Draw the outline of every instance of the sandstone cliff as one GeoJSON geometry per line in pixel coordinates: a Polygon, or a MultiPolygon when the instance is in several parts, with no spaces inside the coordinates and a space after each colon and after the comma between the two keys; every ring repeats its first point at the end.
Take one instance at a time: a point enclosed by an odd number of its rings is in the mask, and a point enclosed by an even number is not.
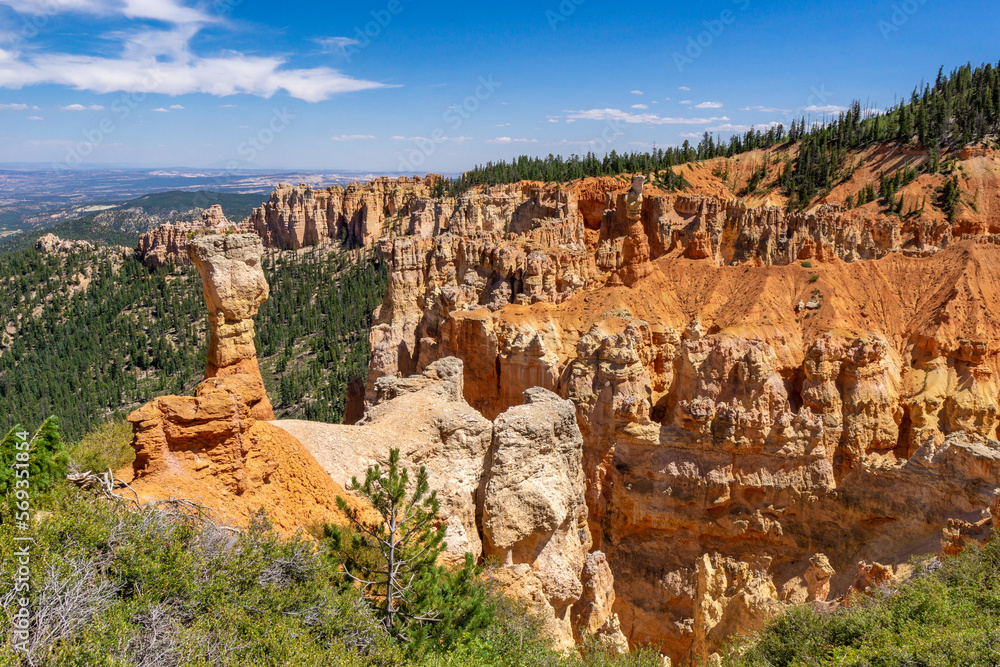
{"type": "Polygon", "coordinates": [[[269,247],[295,249],[324,242],[329,239],[343,240],[354,245],[370,246],[391,228],[399,226],[401,220],[409,214],[413,202],[420,197],[428,197],[431,188],[439,177],[429,174],[425,179],[419,177],[391,179],[382,176],[366,184],[354,183],[345,188],[338,186],[318,189],[302,184],[296,186],[281,184],[276,187],[268,201],[254,211],[247,223],[262,237],[269,247]]]}
{"type": "Polygon", "coordinates": [[[466,403],[463,397],[463,364],[456,359],[446,358],[430,364],[421,375],[405,378],[382,378],[377,384],[377,401],[355,427],[286,420],[271,422],[299,439],[337,482],[344,485],[367,466],[387,461],[390,448],[400,447],[402,460],[408,465],[426,467],[431,487],[438,490],[446,533],[445,563],[459,564],[467,551],[476,557],[497,556],[503,566],[492,575],[512,594],[524,598],[544,620],[559,645],[568,649],[574,645],[574,630],[582,627],[621,649],[626,644],[611,606],[614,599],[612,575],[606,561],[588,556],[590,544],[582,467],[583,443],[572,404],[541,388],[527,390],[523,404],[512,408],[491,423],[466,403]]]}
{"type": "Polygon", "coordinates": [[[189,260],[186,248],[189,239],[201,235],[251,231],[254,229],[244,223],[238,224],[230,222],[225,216],[220,205],[213,205],[202,213],[202,220],[198,222],[185,222],[163,225],[141,236],[136,249],[136,255],[143,264],[152,270],[172,263],[185,263],[189,260]]]}
{"type": "MultiPolygon", "coordinates": [[[[784,602],[840,597],[850,590],[860,560],[894,566],[919,553],[938,553],[944,531],[982,525],[1000,481],[998,434],[1000,257],[992,222],[949,224],[932,215],[909,222],[831,202],[804,213],[719,195],[666,194],[644,185],[606,177],[559,188],[527,184],[503,195],[514,200],[509,222],[473,217],[473,227],[409,228],[413,235],[383,240],[380,247],[393,266],[389,291],[375,317],[368,393],[373,402],[385,377],[416,374],[446,356],[464,360],[464,399],[489,420],[519,406],[523,392],[538,386],[572,401],[583,439],[582,466],[591,548],[605,553],[614,581],[614,609],[631,644],[654,643],[675,661],[705,659],[732,633],[753,629],[784,602]]],[[[482,203],[498,195],[482,191],[465,198],[482,203]]]]}

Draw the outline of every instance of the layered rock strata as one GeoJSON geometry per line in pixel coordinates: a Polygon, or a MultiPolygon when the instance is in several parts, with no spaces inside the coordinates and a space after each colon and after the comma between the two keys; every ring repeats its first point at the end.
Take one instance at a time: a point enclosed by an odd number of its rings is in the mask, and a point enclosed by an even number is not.
{"type": "MultiPolygon", "coordinates": [[[[187,249],[188,257],[202,276],[204,297],[209,316],[210,334],[205,379],[240,374],[254,376],[262,384],[254,341],[255,335],[253,318],[269,294],[269,289],[261,264],[264,249],[258,236],[250,234],[226,234],[197,237],[188,242],[187,249]]],[[[264,394],[259,402],[253,406],[253,417],[266,420],[275,418],[269,401],[264,394]]]]}
{"type": "Polygon", "coordinates": [[[486,229],[384,240],[381,247],[392,266],[389,290],[373,327],[368,399],[375,400],[381,377],[417,373],[446,355],[464,360],[464,398],[489,420],[518,405],[525,389],[541,387],[573,402],[584,443],[581,460],[591,546],[605,554],[615,582],[613,607],[632,646],[653,643],[676,662],[710,657],[730,633],[752,629],[784,602],[840,598],[850,589],[859,561],[898,565],[917,553],[938,553],[946,528],[963,536],[982,524],[1000,481],[998,433],[1000,324],[995,313],[1000,303],[1000,251],[987,227],[971,238],[957,226],[874,217],[828,204],[803,214],[700,195],[667,195],[612,180],[576,189],[537,189],[519,205],[503,233],[486,229]],[[518,215],[517,210],[540,211],[548,200],[547,216],[518,215]]]}

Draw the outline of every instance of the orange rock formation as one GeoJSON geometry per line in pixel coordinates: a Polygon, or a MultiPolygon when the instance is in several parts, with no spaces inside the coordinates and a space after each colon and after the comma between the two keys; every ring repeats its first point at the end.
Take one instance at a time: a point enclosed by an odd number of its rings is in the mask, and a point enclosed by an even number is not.
{"type": "Polygon", "coordinates": [[[178,498],[195,501],[216,510],[227,521],[243,525],[258,509],[265,508],[280,530],[288,533],[321,522],[345,523],[345,518],[336,506],[336,496],[347,496],[294,437],[264,420],[274,418],[258,368],[253,342],[253,316],[269,292],[259,263],[263,249],[259,237],[247,234],[198,237],[187,246],[190,257],[201,273],[211,326],[211,338],[206,376],[193,397],[166,396],[154,400],[128,416],[134,430],[133,446],[136,451],[132,485],[143,501],[178,498]]]}
{"type": "Polygon", "coordinates": [[[381,377],[417,373],[445,356],[463,359],[465,400],[490,420],[521,403],[523,391],[540,386],[572,401],[584,442],[582,461],[592,547],[605,553],[614,579],[614,609],[631,644],[654,643],[676,662],[709,657],[730,634],[758,627],[784,601],[822,600],[847,594],[860,560],[897,565],[916,553],[937,553],[946,527],[981,524],[1000,482],[1000,445],[997,441],[1000,359],[1000,251],[989,222],[969,236],[967,223],[907,222],[829,203],[805,213],[711,195],[669,195],[614,179],[590,179],[568,188],[523,187],[466,195],[466,208],[488,211],[499,196],[514,207],[509,221],[462,217],[462,229],[383,240],[381,249],[393,266],[389,290],[371,334],[370,401],[381,377]]]}

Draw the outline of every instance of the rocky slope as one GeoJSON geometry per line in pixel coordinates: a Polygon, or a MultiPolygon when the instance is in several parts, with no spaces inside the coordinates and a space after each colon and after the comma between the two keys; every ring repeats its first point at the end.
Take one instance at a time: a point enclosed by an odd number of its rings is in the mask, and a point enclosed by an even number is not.
{"type": "Polygon", "coordinates": [[[619,648],[627,647],[611,605],[614,599],[613,578],[602,553],[592,553],[584,499],[583,442],[572,403],[542,388],[527,389],[521,403],[489,422],[463,399],[463,363],[450,357],[430,364],[421,375],[405,378],[381,378],[377,383],[377,400],[357,426],[345,426],[296,421],[271,422],[299,439],[338,483],[346,486],[354,475],[375,463],[385,464],[391,447],[399,447],[405,464],[426,467],[431,488],[437,488],[447,531],[445,562],[460,564],[466,554],[495,557],[503,566],[493,575],[512,593],[526,599],[545,620],[559,645],[568,649],[574,645],[574,630],[582,627],[619,648]]]}
{"type": "MultiPolygon", "coordinates": [[[[784,602],[833,599],[851,590],[861,561],[891,569],[918,553],[938,553],[943,536],[950,542],[980,534],[1000,478],[1000,445],[997,441],[1000,255],[992,213],[966,211],[951,225],[938,212],[905,220],[831,201],[799,214],[768,204],[719,195],[662,193],[642,183],[606,178],[556,188],[527,185],[465,196],[463,208],[496,214],[448,218],[449,225],[409,228],[411,235],[381,241],[393,268],[389,291],[373,329],[368,399],[377,402],[381,378],[418,373],[447,356],[463,360],[465,401],[490,420],[520,405],[523,392],[537,386],[572,401],[583,440],[582,459],[591,548],[607,554],[622,631],[633,645],[651,642],[676,661],[705,659],[732,633],[757,627],[784,602]]],[[[992,157],[986,159],[977,174],[997,173],[992,157]]]]}

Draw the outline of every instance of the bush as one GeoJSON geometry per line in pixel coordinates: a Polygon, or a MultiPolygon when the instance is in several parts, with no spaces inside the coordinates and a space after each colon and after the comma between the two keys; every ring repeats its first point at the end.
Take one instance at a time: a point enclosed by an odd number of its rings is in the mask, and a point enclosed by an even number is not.
{"type": "Polygon", "coordinates": [[[1000,533],[996,533],[988,546],[967,548],[960,556],[920,567],[915,578],[894,590],[878,588],[854,606],[829,613],[819,613],[805,607],[795,609],[773,621],[755,637],[735,645],[724,661],[727,665],[782,667],[797,665],[966,665],[971,666],[1000,664],[1000,553],[1000,533]]]}
{"type": "Polygon", "coordinates": [[[812,268],[812,263],[808,261],[805,261],[800,264],[804,268],[812,268]]]}
{"type": "MultiPolygon", "coordinates": [[[[600,653],[564,656],[553,649],[541,620],[531,615],[523,603],[505,598],[488,577],[468,576],[473,567],[449,573],[435,568],[438,584],[417,594],[437,596],[431,601],[441,620],[432,633],[413,632],[413,642],[399,641],[390,634],[357,587],[344,585],[339,565],[310,538],[281,538],[262,514],[254,519],[249,530],[237,532],[191,516],[146,507],[138,511],[62,483],[32,508],[50,512],[34,523],[31,555],[32,643],[28,655],[15,653],[5,641],[0,647],[0,664],[30,664],[36,667],[71,665],[231,666],[306,665],[509,667],[529,666],[576,667],[651,667],[658,664],[648,652],[619,658],[600,653]]],[[[0,582],[14,578],[16,530],[7,507],[0,507],[0,582]]],[[[13,596],[0,587],[0,636],[11,637],[13,596]]]]}
{"type": "MultiPolygon", "coordinates": [[[[355,591],[338,591],[331,566],[317,554],[311,541],[281,538],[262,521],[243,534],[192,518],[147,508],[137,512],[75,490],[59,496],[46,519],[36,523],[31,558],[32,580],[32,645],[28,658],[33,665],[147,664],[152,665],[329,665],[401,665],[402,654],[355,591]]],[[[6,515],[0,527],[0,581],[11,581],[18,559],[12,557],[16,532],[6,515]]],[[[1,595],[0,634],[10,637],[12,603],[1,595]]]]}
{"type": "Polygon", "coordinates": [[[73,466],[81,471],[101,472],[109,470],[116,471],[132,463],[135,458],[135,452],[131,445],[133,432],[131,425],[127,421],[105,422],[89,433],[78,442],[67,447],[69,458],[73,466]]]}

